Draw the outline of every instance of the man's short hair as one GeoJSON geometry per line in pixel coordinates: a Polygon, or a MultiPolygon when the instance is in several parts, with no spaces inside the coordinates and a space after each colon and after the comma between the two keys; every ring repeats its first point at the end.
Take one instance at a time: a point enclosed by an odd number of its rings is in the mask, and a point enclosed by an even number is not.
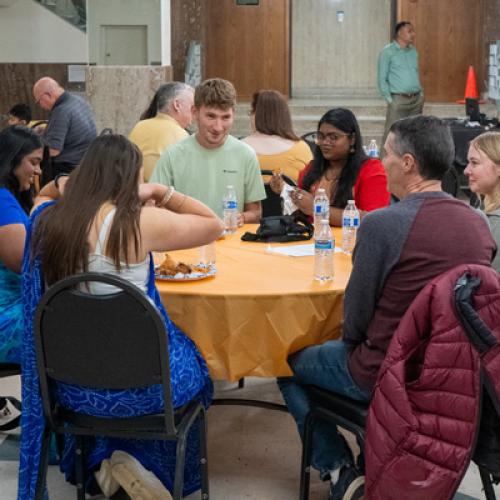
{"type": "Polygon", "coordinates": [[[28,105],[21,103],[15,105],[10,109],[8,113],[13,116],[19,119],[20,120],[24,120],[28,124],[31,120],[31,111],[28,105]]]}
{"type": "Polygon", "coordinates": [[[400,156],[410,154],[416,160],[419,172],[423,179],[432,180],[441,180],[446,172],[451,167],[455,152],[454,144],[449,125],[438,117],[420,115],[402,119],[393,123],[388,133],[394,134],[394,151],[400,156]]]}
{"type": "Polygon", "coordinates": [[[196,87],[194,100],[195,106],[198,110],[203,106],[208,107],[219,108],[225,111],[231,108],[234,108],[236,104],[236,91],[232,83],[226,80],[219,78],[212,78],[204,81],[196,87]]]}
{"type": "Polygon", "coordinates": [[[408,25],[411,25],[412,23],[408,21],[401,21],[396,24],[394,31],[395,36],[397,36],[400,30],[404,27],[408,25]]]}

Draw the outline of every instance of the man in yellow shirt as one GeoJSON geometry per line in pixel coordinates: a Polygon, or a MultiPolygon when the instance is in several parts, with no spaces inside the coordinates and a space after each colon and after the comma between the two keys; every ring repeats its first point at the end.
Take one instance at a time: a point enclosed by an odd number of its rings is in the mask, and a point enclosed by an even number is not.
{"type": "Polygon", "coordinates": [[[176,143],[184,139],[189,135],[185,129],[191,124],[194,101],[194,89],[185,83],[177,82],[170,82],[161,86],[156,93],[148,108],[130,133],[129,139],[138,146],[143,155],[144,179],[148,181],[159,157],[168,145],[176,143]]]}

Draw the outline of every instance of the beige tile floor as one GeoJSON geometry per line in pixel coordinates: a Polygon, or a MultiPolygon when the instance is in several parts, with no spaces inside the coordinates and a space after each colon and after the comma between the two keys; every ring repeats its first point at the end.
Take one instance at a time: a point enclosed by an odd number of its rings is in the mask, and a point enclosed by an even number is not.
{"type": "MultiPolygon", "coordinates": [[[[298,498],[300,453],[300,444],[292,418],[288,414],[253,407],[213,406],[208,412],[209,440],[209,458],[211,497],[216,500],[286,500],[298,498]]],[[[265,399],[275,402],[282,402],[281,397],[274,380],[248,378],[244,390],[237,389],[235,384],[216,383],[216,394],[221,397],[240,397],[265,399]]],[[[14,461],[0,461],[0,500],[14,500],[17,496],[17,481],[18,463],[14,461]]],[[[51,500],[64,500],[76,497],[74,488],[66,483],[57,468],[52,466],[49,471],[48,481],[51,500]]],[[[471,465],[455,499],[482,498],[480,482],[476,467],[471,465]]],[[[314,473],[311,486],[311,500],[327,499],[328,485],[320,482],[314,473]]],[[[19,378],[0,379],[0,394],[14,394],[19,393],[19,378]]],[[[200,498],[199,491],[186,498],[192,500],[200,498]]],[[[500,487],[496,493],[500,499],[500,487]]],[[[0,442],[5,438],[0,433],[0,442]]],[[[3,448],[0,443],[0,457],[3,448]]]]}

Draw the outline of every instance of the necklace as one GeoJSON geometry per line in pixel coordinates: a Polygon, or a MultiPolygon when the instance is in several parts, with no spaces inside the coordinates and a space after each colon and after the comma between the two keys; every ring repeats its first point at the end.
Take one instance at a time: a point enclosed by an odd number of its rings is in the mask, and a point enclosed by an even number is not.
{"type": "Polygon", "coordinates": [[[340,175],[340,172],[337,172],[333,170],[326,170],[324,174],[325,179],[328,181],[332,182],[337,181],[340,175]]]}

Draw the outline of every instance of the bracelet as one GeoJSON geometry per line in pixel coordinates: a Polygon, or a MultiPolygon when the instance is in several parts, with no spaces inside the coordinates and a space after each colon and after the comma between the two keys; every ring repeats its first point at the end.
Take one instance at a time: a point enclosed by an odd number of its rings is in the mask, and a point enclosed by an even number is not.
{"type": "Polygon", "coordinates": [[[175,191],[174,187],[173,186],[169,186],[166,191],[166,192],[159,205],[161,207],[165,207],[168,203],[172,197],[175,191]]]}

